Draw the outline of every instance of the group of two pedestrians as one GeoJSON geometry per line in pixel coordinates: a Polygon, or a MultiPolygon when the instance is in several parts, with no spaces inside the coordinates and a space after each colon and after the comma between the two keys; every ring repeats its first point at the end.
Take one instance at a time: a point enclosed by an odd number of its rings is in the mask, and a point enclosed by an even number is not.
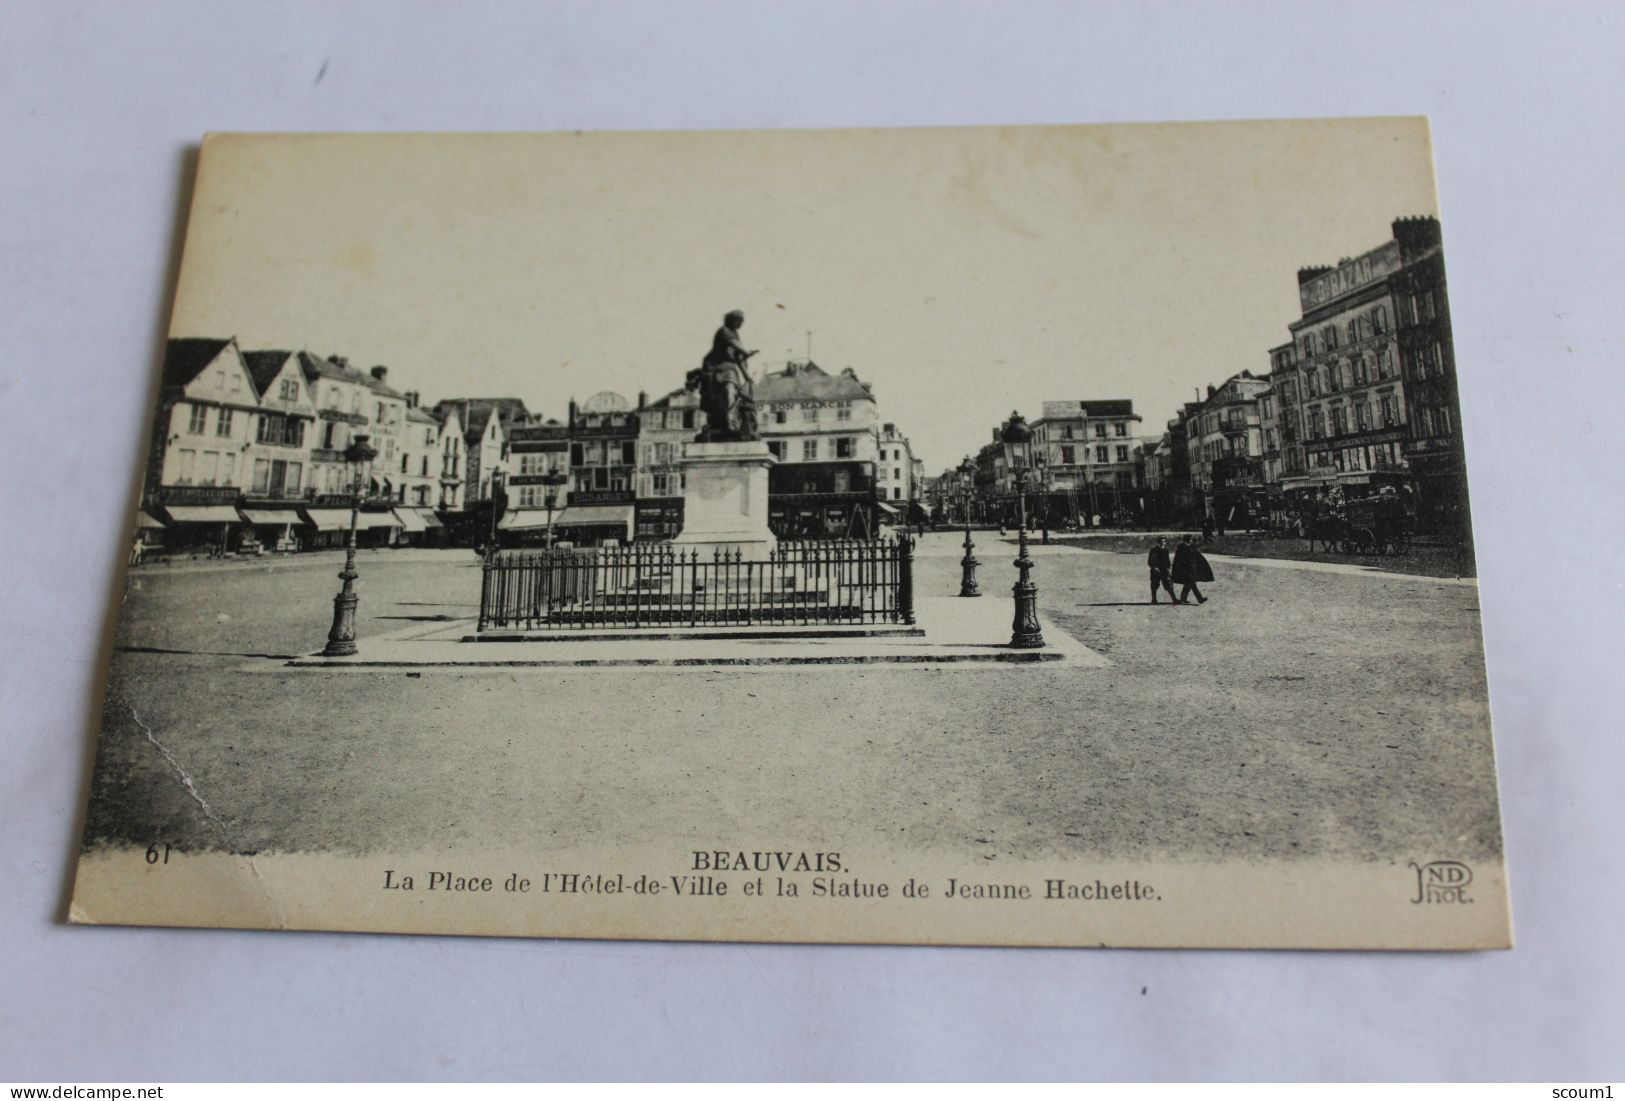
{"type": "Polygon", "coordinates": [[[1207,602],[1198,587],[1200,582],[1212,582],[1214,577],[1210,566],[1205,557],[1195,545],[1191,535],[1185,534],[1175,549],[1171,561],[1165,537],[1158,537],[1148,555],[1150,574],[1151,603],[1157,604],[1159,588],[1166,591],[1171,603],[1188,604],[1190,596],[1194,596],[1199,605],[1207,602]],[[1178,583],[1183,587],[1176,597],[1171,583],[1178,583]]]}

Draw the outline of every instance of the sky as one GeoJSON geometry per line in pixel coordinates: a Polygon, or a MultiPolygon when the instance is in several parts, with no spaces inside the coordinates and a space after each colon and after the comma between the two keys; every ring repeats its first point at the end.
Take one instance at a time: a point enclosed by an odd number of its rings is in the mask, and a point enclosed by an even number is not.
{"type": "Polygon", "coordinates": [[[516,396],[550,417],[599,391],[667,393],[700,361],[727,309],[742,308],[756,373],[808,355],[831,372],[849,366],[874,386],[882,420],[898,424],[931,475],[978,448],[1014,408],[1035,419],[1044,400],[1131,398],[1149,436],[1199,390],[1241,371],[1268,372],[1267,354],[1298,316],[1296,269],[1356,255],[1384,243],[1394,217],[1437,213],[1428,130],[1422,119],[1067,127],[515,135],[215,135],[204,141],[170,335],[236,337],[243,348],[302,348],[389,367],[390,384],[432,401],[453,396],[516,396]]]}

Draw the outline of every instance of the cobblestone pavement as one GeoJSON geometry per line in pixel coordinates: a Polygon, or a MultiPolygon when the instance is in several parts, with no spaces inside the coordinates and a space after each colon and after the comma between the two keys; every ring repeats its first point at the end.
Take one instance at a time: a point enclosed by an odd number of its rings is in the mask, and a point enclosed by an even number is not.
{"type": "MultiPolygon", "coordinates": [[[[874,844],[960,848],[995,861],[1012,854],[1207,857],[1483,858],[1500,850],[1476,589],[1415,579],[1258,568],[1217,559],[1207,606],[1150,606],[1142,558],[1052,545],[1034,549],[1041,607],[1051,622],[1111,659],[1110,668],[1000,667],[931,670],[904,666],[737,670],[327,672],[283,669],[282,659],[321,647],[338,581],[316,569],[139,572],[132,578],[108,686],[109,703],[86,835],[95,841],[251,851],[317,849],[353,851],[482,843],[540,847],[627,838],[762,839],[765,847],[874,844]]],[[[360,637],[474,612],[480,573],[472,557],[399,557],[383,552],[362,559],[360,637]]],[[[960,534],[939,533],[922,539],[916,570],[921,591],[957,592],[960,534]]],[[[1009,600],[1011,548],[987,536],[978,547],[984,600],[1009,600]]]]}

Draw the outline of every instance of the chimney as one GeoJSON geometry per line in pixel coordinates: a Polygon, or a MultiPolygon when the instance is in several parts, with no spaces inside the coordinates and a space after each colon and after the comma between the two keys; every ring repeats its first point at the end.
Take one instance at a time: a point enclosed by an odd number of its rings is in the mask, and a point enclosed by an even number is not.
{"type": "Polygon", "coordinates": [[[1213,384],[1208,384],[1207,391],[1208,397],[1211,398],[1217,393],[1217,389],[1213,384]]]}
{"type": "Polygon", "coordinates": [[[418,391],[405,391],[404,396],[408,409],[418,409],[420,396],[418,391]]]}
{"type": "Polygon", "coordinates": [[[578,409],[576,401],[572,398],[568,404],[567,424],[573,428],[577,421],[577,415],[578,409]]]}
{"type": "Polygon", "coordinates": [[[330,355],[328,360],[342,370],[348,368],[349,362],[347,357],[339,355],[330,355]]]}
{"type": "Polygon", "coordinates": [[[387,366],[379,365],[371,368],[371,376],[376,380],[381,383],[385,382],[388,371],[387,366]]]}
{"type": "Polygon", "coordinates": [[[638,395],[637,408],[641,409],[647,407],[648,403],[648,395],[646,391],[639,390],[638,395]]]}

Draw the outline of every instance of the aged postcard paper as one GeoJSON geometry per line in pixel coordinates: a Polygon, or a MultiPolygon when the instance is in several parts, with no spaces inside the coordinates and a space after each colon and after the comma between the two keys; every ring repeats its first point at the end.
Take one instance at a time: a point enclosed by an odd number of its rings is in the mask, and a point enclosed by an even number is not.
{"type": "Polygon", "coordinates": [[[215,135],[204,140],[130,548],[71,917],[81,922],[573,937],[938,944],[1469,949],[1511,944],[1458,389],[1441,231],[1425,119],[814,132],[489,135],[215,135]]]}

